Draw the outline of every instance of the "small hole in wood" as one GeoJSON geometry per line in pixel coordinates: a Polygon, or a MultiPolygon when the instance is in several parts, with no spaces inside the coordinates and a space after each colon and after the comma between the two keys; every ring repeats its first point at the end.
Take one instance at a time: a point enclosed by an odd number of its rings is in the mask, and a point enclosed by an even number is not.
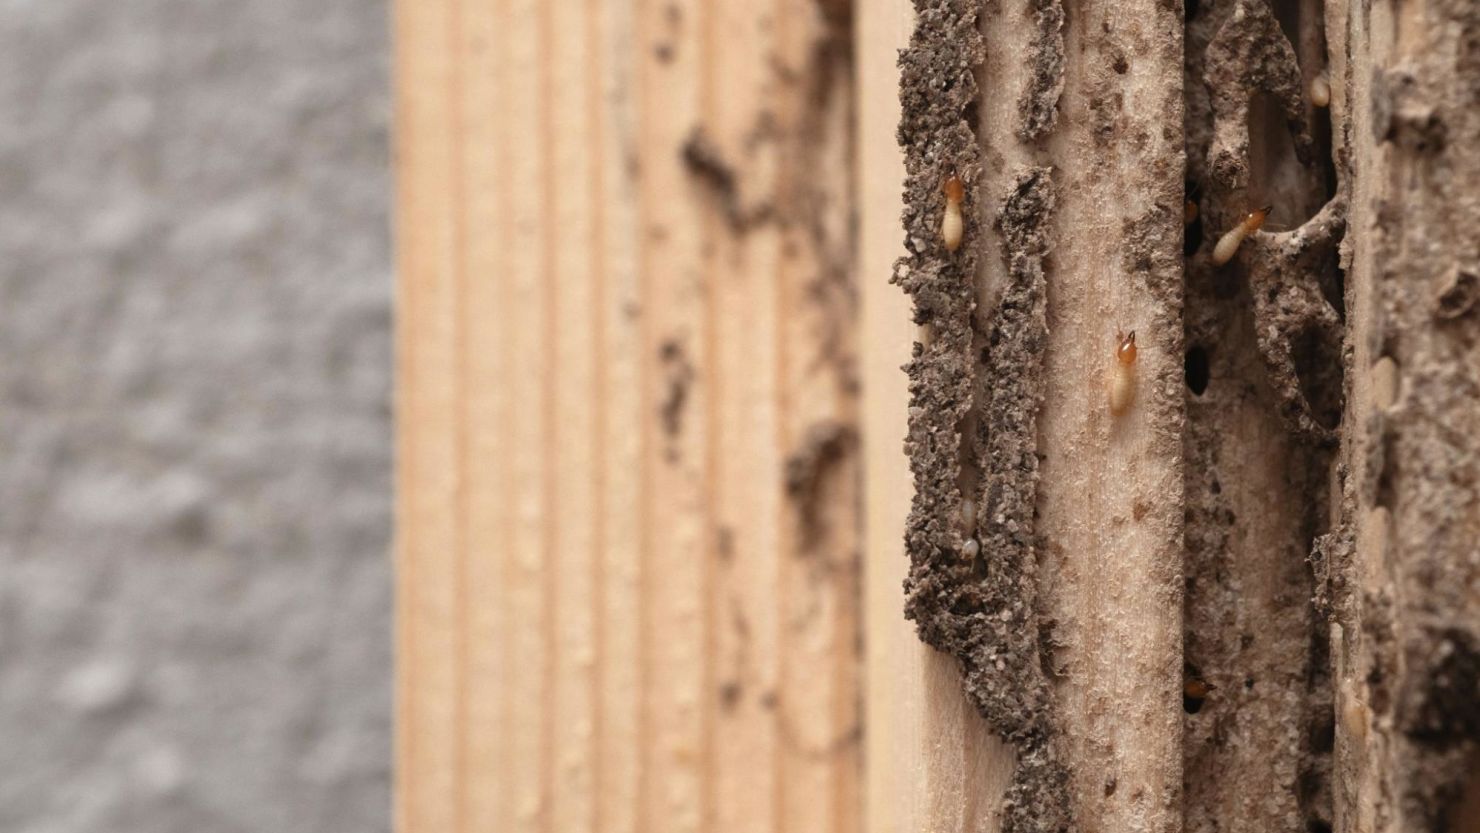
{"type": "Polygon", "coordinates": [[[1184,362],[1185,378],[1189,390],[1195,395],[1200,396],[1206,391],[1210,378],[1209,358],[1206,349],[1199,345],[1195,345],[1186,352],[1184,362]]]}

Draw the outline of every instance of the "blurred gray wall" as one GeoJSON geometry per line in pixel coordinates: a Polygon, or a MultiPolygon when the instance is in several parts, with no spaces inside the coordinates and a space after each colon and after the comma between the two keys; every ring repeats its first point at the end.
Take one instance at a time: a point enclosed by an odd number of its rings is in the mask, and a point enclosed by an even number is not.
{"type": "Polygon", "coordinates": [[[0,0],[0,563],[0,831],[191,831],[382,831],[390,828],[390,274],[388,232],[388,20],[383,0],[0,0]]]}

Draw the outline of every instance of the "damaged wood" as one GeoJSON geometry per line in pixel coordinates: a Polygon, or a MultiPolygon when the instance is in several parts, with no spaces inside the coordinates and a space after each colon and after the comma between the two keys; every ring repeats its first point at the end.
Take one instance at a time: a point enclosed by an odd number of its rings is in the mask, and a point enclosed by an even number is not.
{"type": "Polygon", "coordinates": [[[1480,319],[1446,311],[1462,307],[1464,275],[1477,272],[1474,230],[1480,220],[1480,159],[1474,153],[1480,134],[1480,6],[1448,0],[1407,7],[1327,0],[1325,22],[1332,49],[1333,123],[1337,124],[1339,173],[1351,190],[1350,234],[1342,249],[1349,325],[1348,394],[1340,453],[1346,479],[1337,513],[1339,528],[1329,540],[1334,620],[1331,648],[1341,672],[1335,684],[1348,710],[1364,719],[1338,722],[1335,765],[1337,829],[1379,833],[1464,833],[1480,821],[1480,562],[1480,385],[1480,319]]]}
{"type": "Polygon", "coordinates": [[[1341,410],[1344,337],[1335,248],[1344,230],[1344,201],[1329,190],[1330,149],[1315,142],[1323,133],[1302,81],[1325,68],[1324,42],[1307,34],[1319,19],[1320,3],[1303,0],[1275,3],[1218,0],[1199,4],[1187,23],[1186,115],[1189,197],[1197,202],[1198,218],[1187,230],[1185,329],[1190,359],[1196,354],[1205,369],[1197,388],[1188,377],[1186,580],[1184,660],[1216,686],[1201,709],[1184,717],[1185,830],[1303,833],[1331,827],[1330,754],[1333,703],[1324,644],[1327,627],[1310,600],[1318,593],[1306,556],[1328,527],[1330,447],[1341,410]],[[1215,242],[1251,209],[1271,204],[1270,220],[1223,265],[1211,257],[1215,242]]]}
{"type": "Polygon", "coordinates": [[[981,822],[1010,832],[1075,830],[1077,817],[1117,827],[1160,829],[1174,823],[1180,808],[1180,738],[1174,705],[1180,686],[1181,285],[1177,235],[1182,213],[1179,73],[1181,21],[1174,11],[1150,2],[1131,10],[1090,3],[1064,23],[1055,3],[987,4],[946,2],[916,2],[916,29],[901,59],[901,145],[906,153],[905,248],[893,278],[914,300],[913,322],[928,330],[906,367],[911,393],[907,447],[916,486],[905,539],[911,564],[905,605],[923,640],[960,662],[966,691],[991,730],[1015,751],[1014,775],[1001,796],[980,807],[981,822]],[[1143,349],[1138,403],[1121,419],[1109,414],[1108,387],[1116,326],[1136,330],[1143,349]],[[939,182],[954,173],[966,184],[965,244],[952,253],[934,233],[943,207],[939,182]],[[1062,76],[1064,54],[1097,54],[1081,73],[1062,76]],[[1086,141],[1119,150],[1113,164],[1078,152],[1086,141]],[[1002,84],[982,64],[1023,67],[1002,84]],[[975,522],[961,522],[962,507],[975,507],[975,522]],[[1127,724],[1138,726],[1134,739],[1120,735],[1127,724]],[[1121,609],[1107,606],[1106,587],[1121,609]]]}
{"type": "Polygon", "coordinates": [[[815,0],[558,4],[431,1],[399,7],[400,403],[397,817],[401,830],[809,830],[954,833],[1472,833],[1480,820],[1480,265],[1472,236],[1480,224],[1480,12],[1467,0],[1086,0],[815,0]],[[1219,236],[1267,204],[1268,222],[1215,263],[1219,236]],[[1134,375],[1117,362],[1118,333],[1135,331],[1134,375]]]}

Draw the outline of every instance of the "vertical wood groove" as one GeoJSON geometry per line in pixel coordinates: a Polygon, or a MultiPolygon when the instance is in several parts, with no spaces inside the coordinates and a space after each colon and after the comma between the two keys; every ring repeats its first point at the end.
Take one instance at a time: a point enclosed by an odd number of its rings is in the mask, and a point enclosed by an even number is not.
{"type": "Polygon", "coordinates": [[[604,748],[606,705],[602,694],[608,683],[606,669],[608,646],[602,620],[607,609],[606,572],[602,555],[607,549],[607,501],[604,487],[608,474],[606,455],[600,453],[609,428],[605,391],[610,381],[601,355],[608,338],[605,312],[609,304],[606,270],[602,268],[607,230],[607,191],[606,172],[599,163],[605,149],[606,121],[600,93],[603,67],[601,46],[605,33],[602,0],[590,0],[586,3],[587,37],[584,46],[588,59],[585,83],[585,105],[591,120],[586,152],[593,162],[590,182],[592,219],[589,246],[593,256],[591,263],[593,286],[591,361],[593,369],[590,401],[593,412],[593,462],[592,543],[595,556],[591,559],[593,620],[592,699],[592,719],[590,743],[592,803],[589,829],[595,833],[602,830],[600,797],[606,789],[604,748]]]}
{"type": "MultiPolygon", "coordinates": [[[[515,550],[516,534],[515,501],[517,473],[509,463],[507,448],[500,468],[503,502],[498,508],[498,563],[501,588],[507,585],[518,569],[515,550]]],[[[494,753],[496,770],[506,771],[513,756],[515,717],[512,698],[507,696],[495,702],[500,743],[494,753]]],[[[498,131],[493,167],[499,180],[507,180],[511,170],[511,144],[506,126],[509,120],[509,96],[503,95],[496,104],[498,131]]],[[[512,603],[507,598],[500,607],[497,639],[502,647],[500,658],[507,667],[516,647],[511,636],[518,624],[512,603]]],[[[511,195],[507,189],[497,194],[500,245],[507,245],[516,237],[511,195]]],[[[498,29],[480,30],[495,41],[491,44],[499,86],[506,89],[512,76],[509,53],[499,38],[498,29]]],[[[499,369],[502,379],[510,379],[514,373],[511,357],[517,352],[516,334],[512,327],[501,326],[497,346],[505,362],[499,369]]],[[[510,785],[500,783],[498,787],[506,797],[502,805],[495,808],[491,822],[505,828],[511,826],[514,791],[510,785]]],[[[514,283],[502,274],[488,279],[495,282],[496,296],[501,307],[507,309],[515,306],[514,283]]],[[[499,435],[512,438],[516,436],[514,408],[508,405],[499,414],[499,435]]],[[[508,1],[495,4],[495,15],[506,19],[509,12],[508,1]]],[[[508,668],[502,667],[504,679],[509,679],[508,668]]]]}
{"type": "MultiPolygon", "coordinates": [[[[538,5],[537,35],[542,57],[538,65],[539,112],[540,192],[546,204],[540,228],[543,257],[542,293],[544,303],[540,354],[543,361],[540,384],[540,406],[543,444],[542,495],[545,514],[541,540],[543,551],[540,559],[546,566],[542,579],[543,696],[548,707],[541,709],[542,767],[540,775],[541,831],[554,831],[554,806],[558,799],[554,789],[559,752],[556,742],[557,692],[558,652],[561,646],[557,633],[563,608],[556,586],[560,573],[549,565],[560,565],[556,543],[562,526],[553,519],[562,514],[554,511],[559,504],[556,491],[561,455],[561,419],[556,407],[556,376],[560,355],[558,344],[562,334],[559,324],[557,287],[573,276],[556,273],[558,221],[557,179],[552,162],[555,154],[555,97],[568,91],[555,89],[551,67],[562,63],[562,54],[555,48],[552,19],[552,3],[543,2],[538,5]]],[[[576,719],[577,715],[558,715],[563,722],[576,719]]],[[[565,191],[572,194],[577,188],[573,182],[565,191]]]]}
{"type": "MultiPolygon", "coordinates": [[[[653,423],[644,415],[639,417],[641,429],[639,452],[639,542],[637,594],[638,622],[638,714],[636,738],[640,747],[634,820],[636,830],[653,830],[649,810],[651,800],[653,764],[651,698],[653,658],[653,625],[648,601],[653,594],[651,553],[654,545],[652,499],[654,491],[653,471],[648,462],[653,459],[653,423]]],[[[649,234],[651,209],[645,185],[640,181],[636,188],[636,229],[639,266],[637,332],[639,402],[646,404],[652,388],[651,316],[652,300],[651,284],[653,267],[649,234]]],[[[651,107],[647,94],[648,89],[645,50],[651,39],[649,2],[634,0],[637,89],[634,94],[638,116],[638,147],[631,152],[638,155],[638,172],[645,180],[647,172],[642,150],[651,143],[645,129],[651,107]]]]}
{"type": "MultiPolygon", "coordinates": [[[[774,334],[775,375],[776,383],[773,433],[776,459],[784,460],[788,452],[787,421],[790,397],[787,352],[785,320],[786,282],[783,255],[772,265],[769,276],[772,282],[771,299],[775,306],[771,319],[777,323],[774,334]]],[[[787,690],[787,569],[791,556],[787,531],[788,511],[784,503],[777,506],[776,529],[777,566],[774,575],[773,597],[778,600],[774,639],[777,650],[775,674],[777,693],[787,690]]],[[[773,747],[773,766],[777,776],[774,782],[773,829],[778,833],[786,833],[786,813],[788,790],[788,764],[785,747],[788,729],[786,721],[787,701],[779,693],[773,704],[772,716],[777,743],[773,747]]],[[[781,53],[788,19],[786,0],[779,0],[774,18],[777,31],[774,49],[781,53]]],[[[785,181],[784,166],[778,163],[772,188],[779,193],[785,181]]]]}
{"type": "MultiPolygon", "coordinates": [[[[774,459],[784,460],[787,450],[785,439],[785,421],[789,391],[786,386],[785,331],[781,324],[785,319],[782,265],[779,255],[769,265],[767,277],[770,281],[769,299],[774,306],[768,319],[773,323],[774,387],[773,423],[770,435],[774,443],[772,454],[774,459]]],[[[774,584],[770,594],[779,602],[772,621],[775,631],[772,637],[775,686],[777,693],[785,690],[786,606],[785,567],[787,558],[785,506],[778,503],[775,507],[773,544],[776,552],[774,568],[770,576],[774,584]]],[[[787,775],[784,745],[786,732],[783,703],[777,696],[769,718],[772,724],[771,766],[776,775],[772,782],[772,827],[778,833],[784,833],[786,824],[785,812],[787,775]]],[[[777,51],[787,19],[785,0],[778,0],[774,13],[777,33],[770,47],[777,51]]],[[[778,163],[771,186],[775,193],[783,186],[783,174],[778,163]]]]}
{"type": "MultiPolygon", "coordinates": [[[[704,504],[701,541],[697,555],[701,560],[700,599],[703,606],[700,622],[703,632],[701,640],[700,709],[700,766],[699,825],[702,830],[712,830],[716,811],[715,720],[716,687],[715,660],[716,646],[715,538],[716,534],[715,511],[721,459],[716,446],[718,421],[717,410],[722,399],[724,379],[717,371],[715,304],[715,253],[719,244],[715,217],[707,212],[698,222],[701,266],[709,278],[702,290],[702,320],[701,324],[703,408],[702,499],[704,504]]],[[[713,124],[716,116],[713,66],[717,60],[713,3],[698,7],[701,18],[697,23],[701,53],[710,58],[701,64],[699,112],[702,124],[713,124]]]]}
{"type": "MultiPolygon", "coordinates": [[[[457,469],[455,481],[456,509],[453,544],[455,567],[454,589],[455,595],[457,674],[453,711],[456,726],[468,726],[468,672],[470,665],[468,600],[469,572],[467,543],[469,535],[469,393],[471,376],[468,365],[468,270],[466,238],[466,179],[465,162],[467,128],[465,114],[463,61],[454,60],[450,79],[452,122],[449,133],[454,146],[449,158],[449,175],[452,191],[453,218],[450,243],[453,261],[453,300],[456,318],[453,349],[456,362],[456,395],[455,454],[457,469]]],[[[467,826],[468,739],[462,734],[457,742],[454,782],[454,822],[456,833],[465,833],[467,826]]],[[[463,0],[451,0],[448,18],[447,49],[460,53],[462,46],[463,22],[463,0]]]]}
{"type": "MultiPolygon", "coordinates": [[[[642,831],[857,829],[846,805],[862,764],[857,750],[830,746],[857,701],[858,657],[838,650],[857,641],[845,587],[814,575],[796,540],[797,515],[786,494],[784,464],[815,421],[852,418],[813,364],[822,347],[805,291],[821,259],[801,227],[790,229],[775,215],[736,220],[761,205],[785,211],[806,171],[796,148],[818,15],[808,3],[591,1],[573,8],[524,0],[404,0],[397,6],[399,322],[397,830],[642,831]],[[728,195],[685,151],[702,133],[738,186],[728,195]],[[682,417],[670,430],[661,414],[675,384],[687,385],[682,417]]],[[[857,523],[857,511],[830,494],[821,510],[831,524],[857,523]]],[[[845,535],[828,558],[846,563],[845,535]]]]}

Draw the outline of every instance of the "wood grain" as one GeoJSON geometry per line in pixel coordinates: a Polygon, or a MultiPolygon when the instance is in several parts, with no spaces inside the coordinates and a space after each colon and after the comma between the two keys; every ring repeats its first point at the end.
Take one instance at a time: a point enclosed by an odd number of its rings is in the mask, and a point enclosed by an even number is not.
{"type": "Polygon", "coordinates": [[[1077,3],[1064,26],[1065,55],[1100,55],[1066,63],[1060,123],[1047,139],[1058,193],[1048,285],[1048,338],[1044,353],[1045,398],[1039,424],[1038,536],[1043,545],[1040,586],[1053,627],[1056,699],[1065,728],[1074,814],[1089,830],[1175,830],[1181,825],[1183,471],[1181,429],[1185,422],[1182,321],[1182,265],[1178,207],[1183,169],[1181,79],[1182,16],[1152,0],[1077,3]],[[1105,377],[1113,360],[1116,330],[1137,331],[1137,400],[1123,415],[1110,413],[1105,377]],[[1105,142],[1096,101],[1112,88],[1117,110],[1110,142],[1105,142]],[[1124,73],[1113,68],[1114,54],[1137,54],[1124,73]]]}
{"type": "Polygon", "coordinates": [[[853,255],[853,85],[846,24],[812,1],[539,3],[534,0],[407,0],[397,4],[398,455],[396,828],[404,833],[472,831],[858,830],[862,799],[857,314],[853,255]]]}

